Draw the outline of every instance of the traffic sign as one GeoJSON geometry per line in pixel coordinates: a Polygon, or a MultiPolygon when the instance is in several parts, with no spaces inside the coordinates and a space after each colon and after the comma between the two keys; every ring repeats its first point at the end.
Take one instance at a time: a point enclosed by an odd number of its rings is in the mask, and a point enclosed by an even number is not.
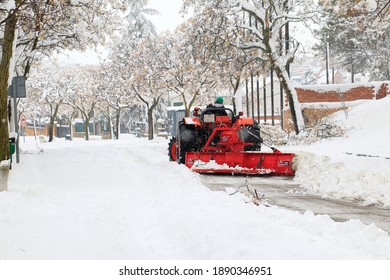
{"type": "Polygon", "coordinates": [[[27,121],[24,119],[21,120],[21,125],[23,128],[27,127],[27,121]]]}

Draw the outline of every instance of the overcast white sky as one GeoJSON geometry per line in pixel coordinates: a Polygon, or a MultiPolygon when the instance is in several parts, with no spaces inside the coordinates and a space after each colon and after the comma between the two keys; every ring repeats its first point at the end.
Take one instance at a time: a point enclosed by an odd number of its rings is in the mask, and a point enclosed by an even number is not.
{"type": "Polygon", "coordinates": [[[167,30],[174,30],[175,27],[180,24],[183,20],[179,12],[182,4],[182,0],[171,0],[167,1],[159,0],[149,0],[148,7],[158,10],[161,15],[153,16],[151,19],[154,23],[158,32],[161,32],[167,30]]]}

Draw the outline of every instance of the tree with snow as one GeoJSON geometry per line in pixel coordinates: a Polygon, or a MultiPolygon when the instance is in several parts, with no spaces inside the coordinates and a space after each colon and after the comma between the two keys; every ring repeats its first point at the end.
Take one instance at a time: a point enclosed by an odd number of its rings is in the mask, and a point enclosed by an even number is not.
{"type": "MultiPolygon", "coordinates": [[[[159,73],[153,73],[152,67],[149,63],[155,63],[146,54],[145,44],[156,35],[155,28],[148,16],[157,14],[157,11],[146,7],[148,1],[142,0],[134,1],[128,0],[129,7],[124,18],[124,24],[120,32],[120,36],[114,40],[110,47],[109,61],[111,69],[115,69],[116,76],[125,86],[121,96],[117,101],[125,97],[129,106],[137,104],[134,97],[137,97],[139,103],[143,104],[147,107],[147,111],[149,127],[149,139],[153,139],[153,112],[159,101],[160,97],[155,95],[160,90],[155,88],[157,81],[156,76],[159,73]]],[[[111,108],[115,107],[121,110],[118,106],[111,102],[111,108]]]]}
{"type": "Polygon", "coordinates": [[[276,74],[286,94],[294,125],[294,129],[297,134],[305,127],[301,106],[298,100],[297,94],[289,76],[288,70],[300,45],[299,43],[291,39],[289,43],[290,49],[285,52],[283,50],[283,46],[285,42],[281,40],[280,33],[284,31],[286,24],[293,22],[302,21],[304,9],[294,9],[301,1],[295,1],[293,6],[292,1],[281,0],[259,1],[233,1],[236,5],[234,11],[238,12],[243,11],[249,15],[249,20],[243,22],[242,27],[247,33],[240,38],[238,44],[240,48],[258,50],[257,57],[263,61],[269,62],[276,74]]]}
{"type": "MultiPolygon", "coordinates": [[[[235,25],[241,28],[243,32],[238,32],[234,43],[240,48],[246,50],[252,50],[256,51],[256,59],[270,64],[274,70],[287,96],[288,102],[292,117],[295,132],[299,133],[305,126],[301,108],[295,89],[289,76],[288,70],[300,45],[299,43],[291,38],[289,40],[289,50],[284,50],[283,48],[286,42],[281,39],[280,34],[284,29],[287,24],[294,22],[302,22],[311,15],[306,8],[308,5],[307,1],[299,0],[294,1],[288,0],[271,0],[267,1],[247,0],[224,0],[226,11],[235,25]]],[[[186,5],[195,7],[195,11],[205,6],[210,5],[210,1],[200,0],[187,0],[186,5]]]]}
{"type": "MultiPolygon", "coordinates": [[[[230,6],[228,2],[224,1],[211,1],[195,9],[196,14],[193,18],[193,28],[203,36],[203,42],[210,51],[207,61],[217,61],[214,75],[215,79],[218,79],[220,84],[218,88],[226,92],[226,85],[229,85],[228,89],[231,99],[234,111],[236,111],[236,100],[242,96],[238,96],[240,87],[242,86],[244,80],[249,76],[251,71],[257,72],[261,66],[256,62],[256,56],[254,51],[237,48],[233,42],[235,42],[236,34],[240,32],[240,28],[232,21],[229,15],[230,6]]],[[[184,10],[192,3],[185,0],[184,10]]]]}
{"type": "Polygon", "coordinates": [[[54,138],[54,129],[55,123],[58,119],[58,115],[65,99],[74,92],[75,84],[74,68],[61,68],[53,66],[49,67],[40,68],[32,72],[29,79],[29,90],[39,94],[37,101],[39,101],[42,107],[46,107],[47,114],[49,118],[48,133],[49,138],[48,141],[52,142],[54,138]]]}
{"type": "Polygon", "coordinates": [[[99,44],[104,44],[108,37],[113,34],[120,22],[119,11],[123,11],[126,7],[121,0],[108,0],[104,1],[80,0],[65,1],[25,0],[21,7],[22,9],[19,20],[20,30],[17,40],[17,53],[16,74],[27,76],[34,61],[38,60],[43,57],[48,57],[54,52],[61,52],[65,50],[85,50],[89,47],[97,46],[99,44]]]}
{"type": "Polygon", "coordinates": [[[86,66],[74,70],[74,72],[77,73],[76,78],[74,89],[67,97],[64,101],[65,104],[77,109],[80,114],[84,124],[84,129],[85,141],[90,139],[89,125],[95,116],[95,110],[97,107],[99,102],[101,101],[98,89],[99,71],[99,66],[86,66]]]}
{"type": "Polygon", "coordinates": [[[375,1],[371,0],[347,1],[334,5],[333,1],[327,0],[319,1],[323,6],[322,23],[316,33],[321,42],[315,48],[318,54],[325,56],[325,46],[328,45],[330,56],[337,61],[336,68],[346,67],[351,72],[352,78],[352,82],[355,73],[369,74],[371,80],[390,80],[390,74],[389,52],[390,34],[389,22],[390,14],[390,5],[388,0],[379,0],[375,1]]]}
{"type": "Polygon", "coordinates": [[[98,89],[97,91],[100,97],[101,101],[98,107],[100,111],[107,120],[111,139],[119,139],[120,125],[123,110],[131,107],[134,103],[134,95],[131,94],[131,90],[127,83],[127,79],[122,77],[118,67],[112,63],[106,63],[101,65],[99,70],[98,89]]]}
{"type": "Polygon", "coordinates": [[[222,72],[216,69],[221,69],[221,65],[212,55],[213,50],[209,46],[208,38],[197,28],[199,23],[195,18],[191,18],[176,29],[175,33],[171,35],[167,34],[163,37],[161,37],[159,45],[161,50],[158,60],[161,69],[165,70],[165,79],[168,86],[169,90],[181,96],[186,112],[186,116],[188,116],[192,107],[196,104],[207,104],[214,98],[216,93],[212,94],[223,82],[222,72]]]}
{"type": "Polygon", "coordinates": [[[63,103],[59,110],[59,112],[58,114],[60,118],[60,120],[65,120],[68,125],[69,129],[69,136],[68,134],[70,141],[73,137],[73,123],[78,114],[78,110],[74,107],[66,104],[67,103],[63,103]]]}
{"type": "Polygon", "coordinates": [[[18,110],[20,115],[22,114],[26,115],[27,121],[32,121],[33,128],[35,140],[37,139],[37,131],[36,126],[38,123],[41,124],[40,121],[48,112],[45,110],[47,109],[44,105],[41,99],[42,93],[40,86],[34,86],[34,80],[32,80],[29,89],[29,94],[18,102],[18,110]]]}
{"type": "Polygon", "coordinates": [[[138,48],[134,50],[130,58],[129,64],[129,72],[132,73],[130,82],[134,95],[146,106],[148,125],[148,139],[152,140],[154,136],[154,111],[157,107],[163,95],[167,94],[167,88],[164,82],[164,71],[160,66],[159,62],[155,55],[159,50],[157,41],[159,37],[149,37],[140,42],[138,48]]]}
{"type": "Polygon", "coordinates": [[[7,91],[11,76],[15,74],[27,76],[33,63],[38,57],[47,56],[54,51],[60,51],[66,49],[81,49],[104,42],[106,35],[112,34],[118,22],[117,11],[125,7],[121,0],[94,1],[90,0],[54,1],[32,0],[10,0],[0,2],[0,25],[2,37],[2,59],[0,65],[0,120],[0,161],[9,158],[8,132],[8,125],[6,121],[7,109],[7,91]]]}

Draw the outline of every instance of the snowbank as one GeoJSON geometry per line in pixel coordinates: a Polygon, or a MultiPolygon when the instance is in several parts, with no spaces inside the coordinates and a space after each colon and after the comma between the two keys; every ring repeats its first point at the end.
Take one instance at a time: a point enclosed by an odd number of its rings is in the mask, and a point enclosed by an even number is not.
{"type": "Polygon", "coordinates": [[[322,141],[307,146],[289,147],[298,153],[299,163],[295,181],[300,184],[304,190],[312,193],[321,194],[325,197],[329,197],[358,200],[365,204],[375,204],[390,209],[390,180],[389,176],[390,168],[390,146],[388,142],[390,138],[390,122],[386,121],[390,115],[390,96],[379,100],[372,100],[349,109],[348,119],[342,111],[334,115],[334,119],[342,124],[348,131],[348,137],[322,141]]]}
{"type": "MultiPolygon", "coordinates": [[[[328,156],[320,156],[310,153],[298,153],[298,170],[294,179],[305,191],[321,195],[325,198],[332,198],[354,200],[360,201],[365,205],[376,205],[390,209],[390,180],[388,171],[375,171],[366,168],[358,169],[351,169],[345,162],[333,161],[328,156]]],[[[378,160],[373,160],[372,165],[378,164],[378,160]]]]}

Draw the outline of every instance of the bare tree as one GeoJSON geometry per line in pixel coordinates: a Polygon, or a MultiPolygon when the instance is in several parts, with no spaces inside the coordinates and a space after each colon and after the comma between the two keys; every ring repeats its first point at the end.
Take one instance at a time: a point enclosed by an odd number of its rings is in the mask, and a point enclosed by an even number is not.
{"type": "Polygon", "coordinates": [[[67,96],[67,97],[64,101],[65,104],[77,109],[80,114],[84,124],[84,130],[85,140],[89,140],[90,138],[89,123],[90,125],[92,119],[95,115],[95,110],[100,100],[99,98],[98,85],[97,81],[99,78],[98,74],[99,72],[99,66],[84,66],[83,68],[79,68],[76,76],[77,78],[74,89],[71,94],[67,96]]]}
{"type": "Polygon", "coordinates": [[[147,109],[148,131],[148,139],[150,140],[154,138],[154,111],[157,107],[162,96],[167,93],[166,85],[164,83],[164,71],[161,67],[161,65],[156,56],[157,52],[159,52],[159,48],[157,47],[158,38],[153,38],[149,37],[141,41],[137,49],[135,49],[131,56],[131,61],[129,61],[129,72],[133,74],[130,81],[133,92],[146,107],[147,109]]]}
{"type": "Polygon", "coordinates": [[[128,79],[122,77],[120,70],[115,64],[111,63],[110,64],[106,63],[100,67],[98,85],[98,93],[102,102],[98,106],[101,112],[108,121],[111,139],[115,137],[115,139],[119,139],[120,125],[121,118],[123,110],[132,106],[133,104],[134,95],[130,94],[131,90],[127,83],[128,79]]]}
{"type": "MultiPolygon", "coordinates": [[[[234,0],[228,0],[218,1],[216,0],[211,2],[222,2],[218,5],[225,11],[227,17],[231,21],[228,28],[232,26],[239,27],[242,31],[236,33],[236,37],[232,43],[241,49],[254,51],[256,59],[264,62],[272,66],[287,96],[293,120],[295,133],[297,133],[304,128],[304,121],[300,104],[298,100],[296,92],[291,82],[288,71],[291,64],[300,45],[299,43],[291,38],[289,40],[289,50],[284,50],[285,41],[281,40],[280,34],[284,29],[286,25],[292,22],[301,22],[311,15],[306,8],[309,4],[302,0],[295,0],[293,5],[292,0],[271,0],[267,1],[249,0],[244,1],[234,0]]],[[[202,11],[206,6],[210,5],[210,1],[200,0],[185,0],[185,7],[192,6],[195,11],[202,11]]]]}

